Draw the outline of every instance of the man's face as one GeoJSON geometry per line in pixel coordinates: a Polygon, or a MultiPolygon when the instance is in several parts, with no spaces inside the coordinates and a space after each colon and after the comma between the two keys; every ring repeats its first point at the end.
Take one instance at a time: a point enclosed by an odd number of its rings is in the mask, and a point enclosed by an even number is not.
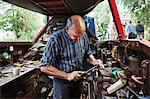
{"type": "Polygon", "coordinates": [[[79,41],[81,37],[80,35],[71,34],[71,37],[70,38],[75,41],[79,41]]]}
{"type": "Polygon", "coordinates": [[[76,41],[80,40],[80,39],[82,36],[82,34],[78,34],[78,29],[73,25],[71,30],[70,37],[72,40],[76,41]]]}

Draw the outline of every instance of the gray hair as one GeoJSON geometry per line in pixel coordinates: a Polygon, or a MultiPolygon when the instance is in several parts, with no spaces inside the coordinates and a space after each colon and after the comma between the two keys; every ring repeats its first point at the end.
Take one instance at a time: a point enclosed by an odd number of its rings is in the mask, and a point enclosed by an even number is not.
{"type": "Polygon", "coordinates": [[[67,20],[66,26],[67,28],[73,25],[73,23],[71,18],[70,16],[67,20]]]}

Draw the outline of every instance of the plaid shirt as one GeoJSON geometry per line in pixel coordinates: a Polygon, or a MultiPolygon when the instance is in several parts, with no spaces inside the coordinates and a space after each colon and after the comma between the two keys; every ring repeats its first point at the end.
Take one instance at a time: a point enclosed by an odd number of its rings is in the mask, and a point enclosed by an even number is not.
{"type": "Polygon", "coordinates": [[[63,29],[54,33],[50,36],[49,40],[46,45],[45,51],[42,58],[41,59],[41,65],[44,66],[51,66],[51,65],[59,69],[60,70],[67,72],[71,72],[75,70],[80,70],[84,67],[82,65],[85,56],[89,56],[91,53],[90,44],[89,46],[89,41],[88,37],[86,33],[84,33],[83,37],[78,41],[74,41],[70,39],[69,35],[67,34],[66,29],[63,29]]]}

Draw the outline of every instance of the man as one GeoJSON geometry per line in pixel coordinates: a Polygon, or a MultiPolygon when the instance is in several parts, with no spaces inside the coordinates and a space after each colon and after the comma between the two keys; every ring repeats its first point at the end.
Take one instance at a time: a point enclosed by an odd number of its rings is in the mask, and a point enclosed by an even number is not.
{"type": "Polygon", "coordinates": [[[136,33],[135,35],[136,32],[135,27],[132,23],[132,21],[129,21],[129,23],[126,28],[127,35],[128,39],[135,39],[136,37],[136,33]]]}
{"type": "Polygon", "coordinates": [[[138,38],[144,38],[144,26],[140,24],[140,21],[138,21],[136,26],[136,30],[138,38]]]}
{"type": "Polygon", "coordinates": [[[81,16],[77,15],[74,15],[69,18],[68,18],[66,27],[63,29],[52,34],[46,46],[44,54],[42,58],[41,59],[41,63],[42,67],[40,69],[41,71],[50,75],[54,76],[53,86],[54,90],[54,94],[53,99],[68,99],[72,98],[79,99],[80,97],[81,92],[80,89],[81,83],[79,80],[81,76],[82,73],[85,73],[82,71],[83,67],[84,66],[82,66],[84,58],[87,58],[87,61],[91,64],[104,67],[101,60],[99,59],[96,60],[92,54],[90,49],[89,42],[87,35],[85,32],[86,28],[85,23],[81,16]]]}

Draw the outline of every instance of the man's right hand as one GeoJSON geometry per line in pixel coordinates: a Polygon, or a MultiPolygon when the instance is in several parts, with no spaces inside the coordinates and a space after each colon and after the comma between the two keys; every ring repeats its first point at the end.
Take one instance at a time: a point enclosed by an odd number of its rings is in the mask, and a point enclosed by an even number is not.
{"type": "Polygon", "coordinates": [[[74,71],[70,73],[67,73],[66,75],[66,79],[70,81],[74,80],[75,81],[79,80],[81,78],[81,74],[85,73],[82,71],[74,71]]]}

